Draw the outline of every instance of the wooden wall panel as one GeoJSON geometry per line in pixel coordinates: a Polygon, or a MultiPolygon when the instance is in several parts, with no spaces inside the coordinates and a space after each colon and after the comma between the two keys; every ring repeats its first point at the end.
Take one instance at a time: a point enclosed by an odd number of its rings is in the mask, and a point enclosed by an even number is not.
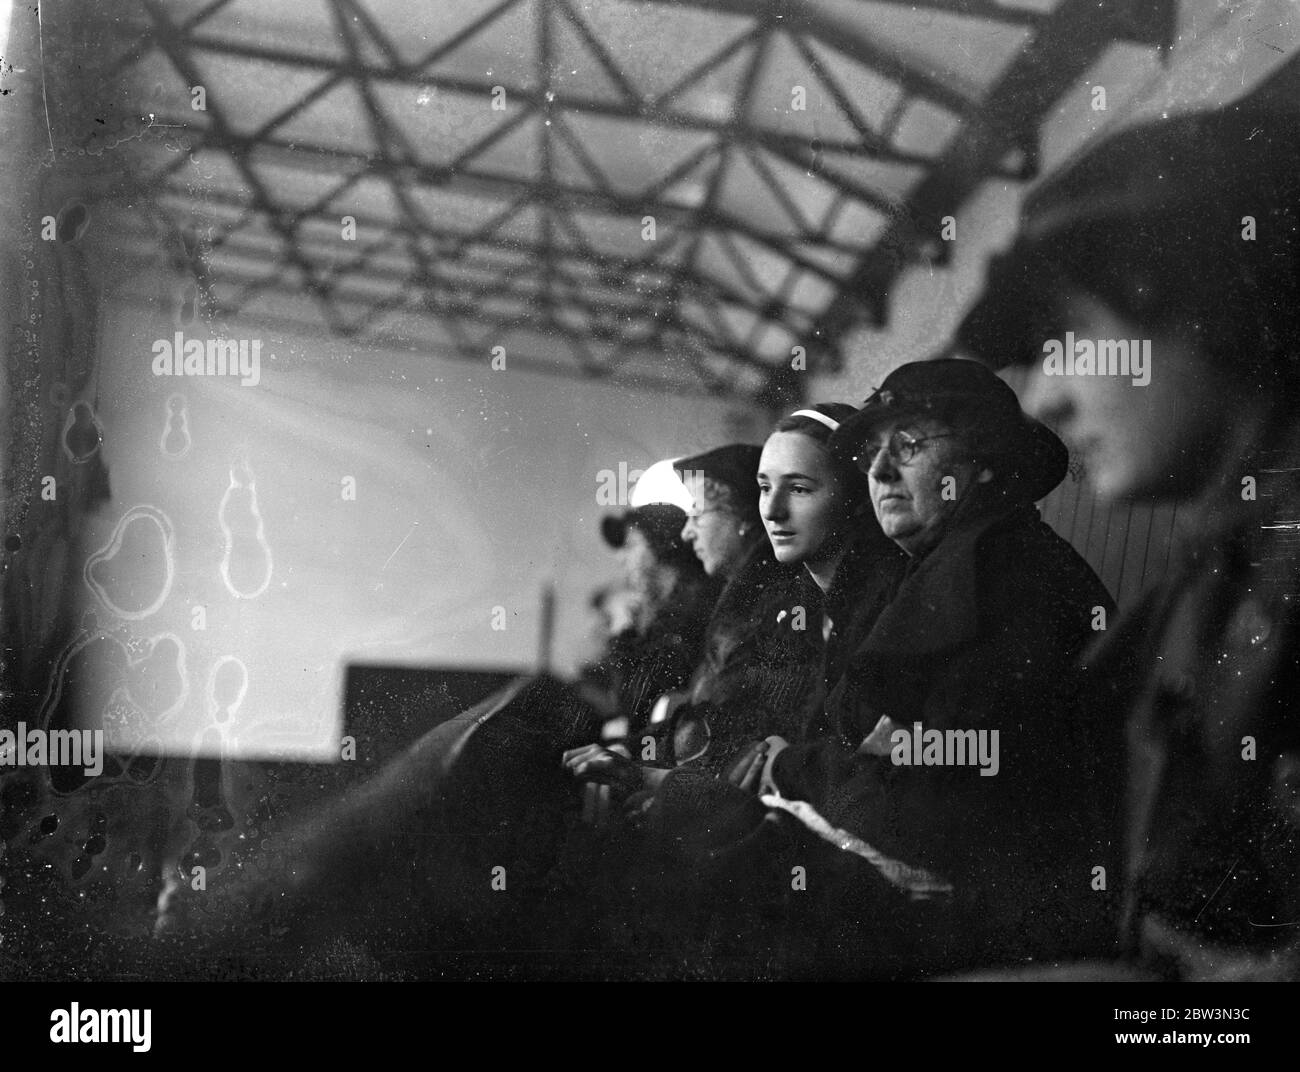
{"type": "Polygon", "coordinates": [[[1084,476],[1076,478],[1072,475],[1039,505],[1045,521],[1072,544],[1092,566],[1122,609],[1132,606],[1140,594],[1163,577],[1169,565],[1175,509],[1172,505],[1150,506],[1145,504],[1109,503],[1099,498],[1084,476]]]}

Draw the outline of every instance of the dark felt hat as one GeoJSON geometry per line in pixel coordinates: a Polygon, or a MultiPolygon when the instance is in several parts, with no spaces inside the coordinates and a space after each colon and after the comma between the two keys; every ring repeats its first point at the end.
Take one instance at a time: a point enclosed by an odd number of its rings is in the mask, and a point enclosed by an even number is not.
{"type": "Polygon", "coordinates": [[[1068,451],[1059,438],[1042,424],[1024,413],[1012,388],[986,366],[976,361],[945,358],[904,364],[890,373],[857,413],[846,420],[830,438],[831,451],[839,457],[856,460],[864,445],[883,423],[924,418],[938,419],[970,436],[982,454],[994,461],[1009,485],[1031,502],[1043,498],[1064,479],[1068,466],[1068,451]]]}
{"type": "Polygon", "coordinates": [[[686,520],[685,512],[673,504],[654,503],[630,509],[620,515],[612,514],[601,519],[600,529],[605,542],[614,549],[622,548],[626,542],[628,530],[635,528],[642,532],[658,558],[662,560],[694,560],[693,551],[679,539],[686,520]]]}
{"type": "Polygon", "coordinates": [[[687,473],[700,473],[731,488],[737,496],[737,503],[747,511],[756,513],[758,508],[758,489],[756,479],[762,448],[752,444],[729,444],[697,455],[677,460],[673,464],[674,470],[680,475],[687,473]]]}
{"type": "Polygon", "coordinates": [[[1243,287],[1264,308],[1294,295],[1300,276],[1300,112],[1247,102],[1217,111],[1188,114],[1151,122],[1114,134],[1032,190],[1024,202],[1018,238],[1010,250],[991,259],[983,296],[958,327],[957,340],[963,350],[996,368],[1041,357],[1043,340],[1054,331],[1066,284],[1094,293],[1141,320],[1145,305],[1163,294],[1189,294],[1192,283],[1210,321],[1237,313],[1223,293],[1227,285],[1243,287]]]}

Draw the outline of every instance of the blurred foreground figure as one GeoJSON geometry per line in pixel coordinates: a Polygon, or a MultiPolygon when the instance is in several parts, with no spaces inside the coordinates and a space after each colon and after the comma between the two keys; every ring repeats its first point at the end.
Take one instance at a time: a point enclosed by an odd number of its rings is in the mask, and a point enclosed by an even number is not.
{"type": "MultiPolygon", "coordinates": [[[[462,972],[455,950],[535,949],[544,944],[533,909],[567,833],[577,820],[581,789],[558,769],[561,752],[598,739],[605,721],[642,725],[659,694],[685,688],[702,656],[705,631],[722,583],[707,576],[694,552],[679,538],[687,515],[675,506],[654,504],[604,519],[601,532],[620,555],[624,583],[632,593],[630,622],[610,642],[600,660],[571,683],[543,674],[520,679],[432,729],[370,779],[268,839],[233,881],[196,893],[171,874],[158,906],[157,934],[280,958],[317,947],[325,936],[359,939],[371,950],[398,949],[425,942],[434,948],[419,970],[462,972]]],[[[283,966],[270,966],[266,975],[283,974],[283,966]]]]}
{"type": "Polygon", "coordinates": [[[1021,238],[991,269],[987,294],[961,327],[963,345],[988,361],[1029,363],[1026,408],[1054,426],[1082,457],[1100,494],[1117,499],[1177,502],[1176,551],[1166,579],[1108,634],[1093,660],[1100,672],[1126,661],[1137,667],[1125,690],[1130,739],[1123,936],[1128,966],[1146,973],[1185,979],[1296,978],[1300,921],[1300,721],[1295,706],[1300,630],[1300,323],[1300,119],[1241,105],[1221,112],[1173,118],[1116,135],[1037,191],[1027,203],[1021,238]]]}

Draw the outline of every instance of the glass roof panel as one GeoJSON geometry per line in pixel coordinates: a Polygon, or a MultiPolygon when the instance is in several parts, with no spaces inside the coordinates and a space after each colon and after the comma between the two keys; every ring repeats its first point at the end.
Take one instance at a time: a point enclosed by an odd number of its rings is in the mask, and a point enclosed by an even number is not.
{"type": "Polygon", "coordinates": [[[900,63],[920,71],[967,95],[982,96],[994,85],[1032,34],[1030,27],[966,16],[926,7],[913,9],[910,5],[869,0],[814,0],[815,8],[863,33],[880,49],[900,63]]]}
{"type": "Polygon", "coordinates": [[[960,120],[955,114],[924,99],[913,99],[901,116],[894,138],[894,146],[902,151],[930,157],[937,157],[943,154],[960,127],[960,120]]]}
{"type": "Polygon", "coordinates": [[[753,20],[748,17],[707,10],[691,5],[671,6],[666,4],[629,2],[622,0],[573,0],[571,4],[642,96],[658,97],[736,38],[753,28],[753,20]]]}
{"type": "Polygon", "coordinates": [[[744,153],[734,152],[728,158],[717,206],[735,219],[766,235],[796,236],[804,232],[800,221],[792,216],[765,178],[756,169],[744,153]]]}
{"type": "Polygon", "coordinates": [[[435,86],[431,90],[426,82],[418,88],[398,83],[375,84],[373,91],[386,119],[423,162],[444,166],[492,133],[497,131],[512,118],[518,118],[519,112],[493,110],[490,94],[475,95],[435,86]]]}
{"type": "MultiPolygon", "coordinates": [[[[268,4],[265,0],[231,0],[204,19],[195,30],[199,39],[218,38],[224,43],[258,50],[269,43],[292,42],[293,52],[303,56],[334,61],[345,58],[346,52],[340,41],[336,22],[325,0],[307,0],[291,5],[268,4]]],[[[167,15],[174,22],[181,22],[188,16],[180,5],[169,2],[166,6],[167,15]]],[[[195,3],[196,10],[209,4],[195,3]]]]}
{"type": "Polygon", "coordinates": [[[732,235],[732,242],[746,262],[751,274],[769,294],[777,294],[793,267],[791,261],[743,235],[732,235]]]}
{"type": "Polygon", "coordinates": [[[237,134],[251,135],[288,107],[327,83],[329,74],[318,69],[297,68],[200,49],[193,54],[193,62],[204,90],[208,112],[220,112],[231,130],[237,134]]]}
{"type": "MultiPolygon", "coordinates": [[[[695,154],[710,146],[714,139],[709,133],[598,115],[568,112],[561,121],[615,192],[621,195],[635,195],[652,187],[695,154]]],[[[575,158],[567,139],[560,139],[564,145],[566,161],[565,178],[584,187],[592,186],[595,181],[588,170],[575,158]]]]}
{"type": "Polygon", "coordinates": [[[861,135],[839,106],[831,92],[785,34],[773,34],[765,56],[761,75],[744,111],[749,123],[762,128],[796,135],[803,139],[860,143],[861,135]]]}
{"type": "Polygon", "coordinates": [[[890,79],[815,39],[806,42],[809,49],[825,68],[832,82],[843,92],[857,113],[872,131],[878,134],[882,132],[891,113],[905,95],[902,87],[890,79]]]}
{"type": "MultiPolygon", "coordinates": [[[[532,0],[524,0],[508,8],[454,48],[421,67],[420,77],[470,81],[483,87],[485,98],[493,85],[505,86],[508,100],[510,90],[534,91],[539,89],[537,50],[537,21],[532,0]]],[[[430,5],[424,1],[412,4],[407,31],[403,32],[401,20],[390,20],[386,14],[383,22],[394,27],[389,35],[396,43],[406,37],[409,43],[397,47],[413,61],[450,42],[462,28],[462,24],[443,24],[443,9],[454,9],[461,4],[438,3],[436,19],[430,17],[430,5]],[[416,31],[428,36],[419,49],[412,48],[416,31]]],[[[463,25],[468,26],[473,20],[465,18],[463,25]]]]}
{"type": "Polygon", "coordinates": [[[798,277],[792,290],[789,301],[791,305],[811,313],[820,312],[835,294],[834,286],[816,274],[809,272],[803,272],[798,277]]]}
{"type": "MultiPolygon", "coordinates": [[[[366,7],[404,63],[413,64],[425,59],[433,51],[469,29],[496,9],[503,7],[501,0],[457,0],[453,3],[438,3],[436,19],[430,19],[430,3],[426,0],[366,0],[366,7]]],[[[504,11],[499,17],[515,16],[514,28],[527,27],[530,4],[524,3],[521,11],[504,11]]]]}
{"type": "Polygon", "coordinates": [[[540,167],[541,134],[538,129],[542,122],[540,117],[531,117],[508,131],[468,161],[466,166],[474,171],[524,180],[531,180],[537,175],[540,167]]]}
{"type": "Polygon", "coordinates": [[[277,128],[278,135],[292,143],[303,142],[320,147],[369,154],[374,152],[377,144],[372,136],[369,119],[364,103],[356,86],[343,81],[277,128]]]}

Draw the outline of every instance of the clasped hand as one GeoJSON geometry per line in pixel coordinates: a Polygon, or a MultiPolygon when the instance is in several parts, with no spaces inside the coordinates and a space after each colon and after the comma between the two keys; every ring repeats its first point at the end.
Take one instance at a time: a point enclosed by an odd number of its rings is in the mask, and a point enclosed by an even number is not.
{"type": "Polygon", "coordinates": [[[565,751],[562,757],[562,764],[576,778],[620,787],[629,791],[641,788],[643,779],[639,766],[632,762],[629,751],[622,745],[606,746],[596,743],[565,751]]]}

